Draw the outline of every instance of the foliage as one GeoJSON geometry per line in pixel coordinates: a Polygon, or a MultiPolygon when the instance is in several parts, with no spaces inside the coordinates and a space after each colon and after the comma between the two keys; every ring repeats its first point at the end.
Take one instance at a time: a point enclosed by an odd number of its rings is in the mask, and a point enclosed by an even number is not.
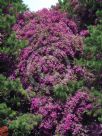
{"type": "Polygon", "coordinates": [[[9,128],[12,132],[12,136],[27,136],[31,134],[31,132],[34,128],[34,127],[38,126],[38,125],[41,120],[41,116],[39,115],[35,115],[28,113],[26,114],[21,115],[23,116],[16,117],[18,118],[14,120],[9,126],[9,128]]]}
{"type": "Polygon", "coordinates": [[[8,125],[9,120],[12,120],[16,117],[17,113],[18,112],[14,111],[9,107],[7,107],[6,103],[0,103],[0,127],[6,125],[8,125]]]}
{"type": "MultiPolygon", "coordinates": [[[[91,85],[98,89],[99,89],[100,91],[101,87],[102,84],[100,82],[101,78],[102,62],[101,64],[102,58],[102,28],[101,21],[98,25],[94,26],[89,26],[89,30],[90,34],[88,37],[86,37],[84,41],[85,41],[85,45],[83,57],[78,59],[75,59],[75,65],[79,65],[83,67],[87,67],[85,68],[89,69],[90,73],[94,74],[93,75],[92,77],[94,78],[94,82],[93,83],[95,84],[91,85]]],[[[91,81],[93,80],[92,78],[91,81]]]]}
{"type": "Polygon", "coordinates": [[[3,53],[16,56],[19,55],[19,54],[21,50],[22,49],[27,45],[27,41],[26,40],[22,40],[21,42],[21,40],[17,40],[16,36],[14,32],[13,31],[5,41],[5,43],[2,43],[0,49],[0,53],[3,53]]]}
{"type": "Polygon", "coordinates": [[[20,13],[24,12],[26,10],[26,6],[22,3],[22,0],[14,0],[16,1],[12,0],[5,0],[7,1],[0,0],[0,19],[1,17],[0,24],[0,31],[2,32],[6,32],[7,35],[11,30],[11,27],[16,21],[17,14],[20,13]]]}
{"type": "Polygon", "coordinates": [[[88,114],[96,118],[97,118],[97,119],[101,124],[102,122],[102,93],[98,90],[94,88],[92,88],[91,91],[91,99],[93,103],[93,106],[92,111],[88,112],[88,114]]]}
{"type": "Polygon", "coordinates": [[[6,1],[0,0],[0,71],[0,120],[0,126],[7,125],[9,126],[9,136],[25,136],[40,135],[49,136],[56,135],[65,136],[69,135],[78,136],[91,136],[102,135],[102,62],[102,8],[102,0],[59,0],[59,5],[48,10],[44,9],[35,13],[28,11],[22,0],[4,0],[6,1]]]}
{"type": "MultiPolygon", "coordinates": [[[[25,91],[27,90],[24,90],[21,84],[19,79],[13,80],[11,80],[7,78],[2,75],[0,75],[0,102],[6,102],[7,104],[8,105],[14,109],[20,109],[22,107],[24,111],[26,109],[27,109],[27,105],[28,105],[30,99],[29,95],[30,94],[25,91]],[[25,105],[26,105],[25,108],[25,109],[23,107],[25,105]]],[[[32,93],[34,94],[33,91],[32,93]]]]}
{"type": "Polygon", "coordinates": [[[86,28],[88,25],[95,24],[99,21],[96,15],[96,13],[99,9],[100,11],[102,7],[102,1],[94,0],[59,0],[59,3],[62,10],[67,11],[70,16],[77,22],[78,26],[80,26],[82,28],[86,28]]]}
{"type": "Polygon", "coordinates": [[[54,88],[54,95],[56,99],[59,99],[63,101],[64,100],[65,101],[68,97],[69,96],[74,94],[75,92],[83,87],[84,87],[84,81],[82,80],[78,80],[80,81],[70,81],[66,84],[68,85],[56,85],[54,88]]]}
{"type": "Polygon", "coordinates": [[[89,53],[90,54],[90,58],[88,59],[92,59],[96,61],[97,60],[101,61],[99,60],[101,59],[102,45],[102,25],[100,24],[98,25],[95,27],[96,26],[91,26],[89,27],[90,35],[90,36],[85,39],[85,45],[86,43],[85,52],[85,53],[87,57],[89,53]]]}
{"type": "Polygon", "coordinates": [[[91,88],[91,99],[93,103],[93,107],[91,111],[88,113],[90,116],[95,118],[97,122],[102,123],[102,92],[102,81],[101,83],[102,77],[102,16],[101,14],[102,10],[97,10],[96,14],[99,21],[97,25],[92,26],[92,25],[88,27],[89,31],[89,36],[87,36],[84,40],[85,44],[83,57],[75,60],[75,64],[87,68],[91,76],[91,79],[90,76],[86,74],[87,75],[87,79],[85,75],[84,78],[86,78],[87,82],[86,83],[87,87],[91,88]],[[91,81],[91,85],[90,83],[91,81]]]}
{"type": "Polygon", "coordinates": [[[17,0],[13,1],[14,0],[9,0],[3,1],[5,0],[0,0],[0,53],[7,53],[11,55],[12,53],[12,55],[16,55],[20,52],[18,51],[25,46],[26,46],[27,43],[24,41],[19,41],[17,40],[15,35],[13,31],[12,33],[12,26],[15,22],[16,24],[16,19],[19,13],[23,13],[27,8],[22,2],[22,0],[18,0],[17,2],[17,0]]]}
{"type": "Polygon", "coordinates": [[[63,85],[56,85],[54,88],[54,94],[55,98],[63,100],[67,100],[66,99],[69,93],[68,91],[69,91],[67,86],[63,85]]]}

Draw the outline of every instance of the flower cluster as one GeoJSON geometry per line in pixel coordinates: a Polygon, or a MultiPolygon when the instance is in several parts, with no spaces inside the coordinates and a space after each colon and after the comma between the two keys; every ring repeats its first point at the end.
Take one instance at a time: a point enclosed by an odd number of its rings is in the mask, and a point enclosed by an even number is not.
{"type": "Polygon", "coordinates": [[[30,12],[21,0],[10,0],[8,1],[0,0],[0,103],[0,114],[3,118],[0,117],[0,134],[3,135],[3,131],[7,131],[8,135],[21,136],[19,135],[29,136],[79,136],[102,136],[102,62],[102,23],[101,18],[102,0],[59,0],[59,4],[49,9],[45,9],[35,12],[30,12]]]}
{"type": "Polygon", "coordinates": [[[82,78],[80,77],[85,77],[86,71],[87,70],[79,65],[78,67],[76,64],[76,67],[75,65],[73,69],[74,71],[78,78],[79,77],[82,78]]]}
{"type": "Polygon", "coordinates": [[[57,133],[58,133],[62,136],[65,135],[70,134],[70,133],[74,135],[72,136],[80,135],[78,134],[82,133],[82,129],[83,127],[82,123],[83,115],[86,110],[90,110],[92,109],[92,105],[89,100],[89,95],[87,93],[78,91],[75,95],[75,96],[72,97],[68,100],[67,101],[64,108],[63,118],[60,123],[57,127],[57,131],[56,129],[57,133]]]}
{"type": "Polygon", "coordinates": [[[44,9],[35,13],[27,12],[27,11],[23,14],[19,16],[17,23],[13,26],[13,30],[16,31],[16,35],[18,39],[27,39],[29,44],[29,46],[22,50],[21,54],[19,58],[18,70],[18,74],[21,78],[21,80],[26,88],[29,85],[33,86],[36,91],[41,90],[39,89],[49,90],[52,88],[51,87],[62,82],[66,83],[74,78],[72,66],[71,68],[71,62],[73,58],[78,56],[82,54],[83,52],[83,43],[81,37],[76,33],[78,32],[76,24],[71,20],[69,19],[65,13],[61,13],[61,12],[54,9],[46,10],[48,9],[44,9]]]}
{"type": "Polygon", "coordinates": [[[48,98],[43,96],[44,97],[36,97],[32,99],[31,109],[33,112],[34,113],[38,115],[39,114],[41,114],[43,117],[43,119],[39,127],[40,131],[42,131],[42,133],[49,135],[50,135],[53,128],[54,130],[56,126],[61,115],[62,109],[61,105],[59,103],[55,103],[53,99],[52,98],[48,98]]]}
{"type": "Polygon", "coordinates": [[[31,111],[36,114],[41,114],[43,117],[43,119],[39,127],[40,131],[45,134],[50,135],[52,130],[53,130],[53,133],[60,134],[61,136],[72,133],[70,134],[76,135],[83,132],[80,131],[82,131],[83,125],[82,126],[83,115],[86,110],[90,110],[92,109],[92,105],[89,100],[89,96],[88,93],[83,92],[79,91],[74,95],[76,96],[71,97],[68,99],[67,100],[65,104],[64,104],[57,102],[55,102],[50,96],[49,98],[45,96],[40,97],[36,97],[32,99],[31,104],[31,111]]]}
{"type": "Polygon", "coordinates": [[[90,36],[89,35],[89,31],[87,30],[82,30],[81,32],[80,30],[80,35],[84,37],[90,36]]]}

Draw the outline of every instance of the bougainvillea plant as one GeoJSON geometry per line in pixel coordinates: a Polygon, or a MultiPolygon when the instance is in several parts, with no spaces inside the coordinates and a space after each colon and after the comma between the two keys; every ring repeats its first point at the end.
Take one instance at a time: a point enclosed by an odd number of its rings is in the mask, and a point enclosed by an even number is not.
{"type": "Polygon", "coordinates": [[[8,127],[10,136],[85,136],[102,136],[102,65],[101,63],[102,59],[102,22],[101,0],[59,0],[60,2],[58,5],[49,9],[45,9],[35,12],[25,11],[26,7],[21,0],[10,0],[6,1],[0,0],[0,74],[0,103],[1,101],[0,110],[0,125],[2,128],[5,124],[8,127]],[[86,27],[91,24],[92,26],[86,27]]]}
{"type": "Polygon", "coordinates": [[[69,134],[69,135],[71,134],[74,136],[75,134],[75,136],[79,134],[80,135],[85,133],[84,130],[85,125],[82,122],[84,118],[84,115],[86,111],[90,111],[92,108],[93,107],[88,93],[81,90],[78,90],[76,94],[73,97],[67,98],[67,101],[63,103],[56,101],[50,97],[49,98],[45,96],[39,97],[38,96],[32,99],[31,104],[31,111],[35,114],[41,114],[43,118],[42,117],[42,121],[39,127],[41,134],[49,135],[54,134],[59,134],[62,136],[69,134]]]}
{"type": "Polygon", "coordinates": [[[54,85],[61,83],[65,84],[69,81],[75,79],[74,71],[73,69],[72,62],[74,57],[79,57],[83,52],[83,44],[82,39],[78,34],[77,26],[76,25],[73,21],[68,18],[66,14],[56,10],[51,9],[51,10],[44,9],[41,11],[39,11],[35,13],[27,12],[26,12],[18,17],[18,19],[17,23],[13,26],[13,30],[16,31],[16,35],[18,39],[28,39],[29,41],[28,47],[22,50],[21,54],[19,58],[18,71],[18,75],[20,76],[21,80],[25,87],[30,87],[34,88],[35,91],[42,90],[46,90],[47,95],[54,85]]]}

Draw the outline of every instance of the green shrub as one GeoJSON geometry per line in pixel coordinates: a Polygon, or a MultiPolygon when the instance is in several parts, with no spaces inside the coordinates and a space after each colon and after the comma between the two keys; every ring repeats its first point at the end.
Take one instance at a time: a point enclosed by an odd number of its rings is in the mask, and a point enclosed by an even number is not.
{"type": "Polygon", "coordinates": [[[22,0],[7,0],[3,1],[5,0],[0,0],[0,19],[1,17],[0,22],[0,32],[2,29],[2,31],[7,33],[8,34],[11,30],[11,26],[16,22],[16,18],[19,13],[23,13],[27,8],[23,3],[22,0]]]}
{"type": "MultiPolygon", "coordinates": [[[[84,53],[82,58],[76,59],[74,61],[75,65],[78,65],[86,68],[89,73],[90,71],[90,76],[91,74],[94,75],[90,78],[90,82],[88,79],[88,75],[85,80],[87,81],[86,86],[88,86],[96,88],[98,90],[98,94],[101,89],[102,91],[102,82],[101,84],[102,78],[102,23],[100,19],[100,23],[95,26],[90,26],[88,27],[90,32],[90,35],[87,37],[86,37],[84,41],[85,41],[84,53]],[[90,84],[91,83],[91,86],[90,85],[89,86],[87,85],[90,84]]],[[[100,14],[100,13],[101,12],[97,13],[100,14]]]]}
{"type": "Polygon", "coordinates": [[[21,109],[23,107],[22,111],[23,109],[24,111],[24,107],[26,110],[28,103],[29,105],[30,98],[32,93],[32,97],[35,95],[34,92],[29,92],[31,93],[29,96],[29,94],[26,89],[25,91],[22,86],[22,84],[21,84],[19,79],[13,80],[11,80],[7,78],[2,75],[0,75],[0,102],[6,102],[7,104],[7,105],[16,110],[21,109]],[[25,105],[27,106],[24,106],[25,105]]]}
{"type": "Polygon", "coordinates": [[[83,86],[84,88],[84,81],[82,80],[78,80],[80,81],[71,81],[67,83],[69,84],[65,85],[56,85],[54,88],[54,97],[58,99],[63,100],[65,101],[69,95],[70,95],[74,94],[77,90],[82,88],[83,86]]]}
{"type": "Polygon", "coordinates": [[[68,93],[68,87],[66,86],[60,85],[56,85],[54,88],[54,94],[55,98],[63,100],[66,100],[68,93]]]}
{"type": "Polygon", "coordinates": [[[10,37],[6,37],[8,38],[4,41],[5,42],[1,44],[0,49],[0,53],[6,53],[7,54],[16,56],[19,55],[20,52],[22,48],[23,48],[27,45],[27,41],[25,40],[18,40],[16,37],[15,33],[13,32],[8,36],[10,37]]]}
{"type": "Polygon", "coordinates": [[[9,120],[12,120],[16,117],[17,113],[18,112],[14,111],[9,107],[7,107],[6,103],[1,103],[0,106],[0,127],[6,125],[7,125],[9,120]]]}
{"type": "Polygon", "coordinates": [[[101,91],[98,90],[93,87],[94,88],[92,88],[90,93],[92,94],[90,94],[91,98],[90,96],[92,103],[93,101],[93,107],[91,111],[87,113],[90,115],[92,116],[90,117],[93,117],[97,119],[97,122],[98,120],[101,124],[102,122],[102,95],[101,91]]]}
{"type": "Polygon", "coordinates": [[[99,22],[98,19],[100,18],[97,18],[97,12],[100,11],[101,11],[102,7],[102,3],[101,1],[93,0],[59,0],[59,3],[60,7],[63,11],[67,11],[69,13],[67,14],[71,16],[71,18],[72,18],[77,22],[78,26],[81,26],[79,27],[84,28],[92,24],[93,26],[93,24],[97,24],[99,22]]]}
{"type": "MultiPolygon", "coordinates": [[[[102,53],[102,24],[98,24],[97,26],[89,26],[88,29],[89,27],[90,36],[85,39],[85,45],[86,43],[85,50],[85,51],[86,56],[88,52],[92,55],[92,59],[96,60],[98,56],[98,55],[102,53]]],[[[100,57],[99,59],[101,59],[100,57]]]]}
{"type": "Polygon", "coordinates": [[[12,122],[9,126],[9,128],[12,132],[12,136],[28,136],[32,133],[30,132],[35,128],[33,127],[37,127],[40,122],[42,117],[39,115],[35,115],[28,113],[29,114],[25,114],[21,116],[17,117],[17,119],[12,122]]]}
{"type": "Polygon", "coordinates": [[[13,31],[12,30],[12,26],[15,22],[16,24],[16,20],[19,14],[23,13],[27,8],[23,3],[22,0],[0,0],[0,33],[2,37],[2,41],[0,43],[0,53],[7,53],[11,55],[17,55],[19,53],[20,49],[26,46],[27,45],[26,41],[23,41],[17,40],[15,35],[13,31]]]}
{"type": "Polygon", "coordinates": [[[68,13],[69,15],[70,13],[70,16],[74,15],[73,9],[69,0],[58,0],[61,7],[62,11],[67,11],[68,13]]]}

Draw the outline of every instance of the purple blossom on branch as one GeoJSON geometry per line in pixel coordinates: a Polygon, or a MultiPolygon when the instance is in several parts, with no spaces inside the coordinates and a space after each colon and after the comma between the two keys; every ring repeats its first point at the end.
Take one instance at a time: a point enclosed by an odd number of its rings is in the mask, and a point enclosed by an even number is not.
{"type": "Polygon", "coordinates": [[[23,49],[19,58],[18,71],[18,76],[20,76],[22,82],[25,87],[33,86],[34,90],[38,92],[40,90],[45,90],[46,94],[47,93],[51,90],[54,85],[62,83],[66,84],[69,80],[73,80],[74,76],[74,72],[71,66],[71,59],[72,59],[83,53],[83,45],[82,38],[77,34],[78,32],[76,24],[71,20],[67,17],[67,14],[53,9],[47,10],[48,9],[44,9],[35,13],[27,12],[27,11],[23,14],[19,16],[17,23],[13,26],[13,29],[16,33],[17,38],[20,39],[27,39],[29,42],[29,46],[24,49],[23,49]]]}
{"type": "Polygon", "coordinates": [[[89,112],[92,108],[92,105],[90,101],[89,94],[84,92],[78,91],[75,95],[67,99],[66,103],[63,103],[57,102],[50,97],[43,96],[41,97],[36,97],[32,99],[31,104],[31,111],[35,114],[41,114],[43,117],[43,119],[39,127],[40,131],[47,135],[50,135],[52,130],[54,129],[56,134],[60,134],[61,136],[69,134],[73,134],[73,136],[80,135],[83,133],[84,133],[84,125],[82,124],[83,116],[84,112],[88,110],[89,112]]]}

